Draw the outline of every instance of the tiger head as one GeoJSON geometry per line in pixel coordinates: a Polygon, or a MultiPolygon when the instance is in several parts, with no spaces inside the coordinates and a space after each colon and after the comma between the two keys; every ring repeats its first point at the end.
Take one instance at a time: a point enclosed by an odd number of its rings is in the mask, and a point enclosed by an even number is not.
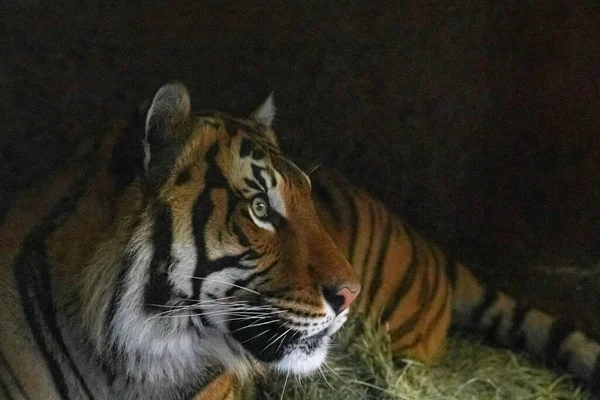
{"type": "MultiPolygon", "coordinates": [[[[128,251],[135,265],[144,265],[144,275],[140,271],[138,287],[119,301],[132,304],[143,297],[144,310],[155,325],[152,332],[183,332],[213,340],[210,345],[217,349],[210,354],[225,364],[235,365],[236,360],[243,359],[281,371],[302,374],[309,373],[320,367],[326,356],[330,338],[346,320],[349,306],[360,290],[355,272],[321,224],[311,198],[310,178],[280,152],[271,124],[275,110],[271,97],[255,111],[250,119],[239,119],[217,113],[207,116],[197,116],[190,113],[190,98],[185,87],[176,81],[160,88],[149,106],[145,119],[143,190],[148,202],[138,229],[131,239],[128,251]]],[[[131,323],[123,316],[121,324],[131,323]]]]}

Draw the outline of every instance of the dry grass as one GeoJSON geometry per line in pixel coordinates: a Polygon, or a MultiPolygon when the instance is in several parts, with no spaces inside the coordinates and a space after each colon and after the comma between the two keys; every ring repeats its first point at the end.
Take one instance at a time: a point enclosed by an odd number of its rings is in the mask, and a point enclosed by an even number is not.
{"type": "Polygon", "coordinates": [[[275,384],[270,384],[260,397],[268,400],[321,399],[333,400],[370,399],[434,400],[527,399],[588,399],[586,394],[568,375],[560,375],[531,362],[523,356],[506,350],[491,348],[475,341],[462,338],[454,338],[450,340],[447,354],[437,367],[427,367],[410,360],[393,361],[390,353],[389,338],[382,330],[367,324],[357,318],[349,321],[338,339],[338,345],[319,375],[299,380],[295,378],[276,377],[275,384]]]}

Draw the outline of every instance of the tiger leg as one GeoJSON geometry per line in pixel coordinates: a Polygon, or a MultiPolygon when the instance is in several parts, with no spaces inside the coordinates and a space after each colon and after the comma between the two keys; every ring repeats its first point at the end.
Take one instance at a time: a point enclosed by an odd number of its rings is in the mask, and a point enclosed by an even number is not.
{"type": "Polygon", "coordinates": [[[313,194],[321,220],[328,232],[356,270],[360,278],[361,292],[351,307],[352,312],[365,315],[371,322],[382,323],[389,329],[394,354],[410,356],[428,364],[435,362],[444,352],[447,333],[451,315],[451,289],[444,269],[447,262],[442,252],[426,241],[394,215],[387,210],[384,205],[367,194],[353,187],[337,174],[319,170],[313,177],[313,194]]]}
{"type": "Polygon", "coordinates": [[[437,247],[427,242],[370,196],[348,184],[343,178],[330,174],[322,173],[317,175],[313,189],[319,215],[329,233],[356,269],[361,279],[361,293],[352,306],[353,311],[364,314],[373,322],[380,322],[388,327],[392,341],[391,345],[395,355],[408,355],[430,365],[443,354],[449,325],[473,329],[487,335],[499,345],[516,348],[522,347],[547,363],[559,365],[576,376],[600,387],[600,345],[563,321],[535,309],[527,308],[511,297],[490,287],[485,288],[465,266],[452,260],[437,247]]]}
{"type": "MultiPolygon", "coordinates": [[[[392,353],[397,356],[407,356],[418,360],[426,364],[433,364],[444,354],[446,347],[446,340],[452,312],[452,288],[446,273],[447,260],[442,252],[436,247],[427,242],[406,225],[399,225],[398,232],[390,241],[384,261],[377,267],[384,278],[380,279],[372,275],[371,284],[366,286],[366,296],[370,299],[361,304],[371,321],[382,323],[386,326],[390,335],[392,353]]],[[[392,223],[401,223],[390,216],[392,223]]]]}
{"type": "Polygon", "coordinates": [[[539,310],[527,307],[506,294],[495,289],[491,286],[483,287],[471,272],[461,264],[455,264],[455,284],[453,296],[453,324],[460,328],[467,328],[484,334],[494,342],[505,347],[523,348],[549,365],[557,365],[581,379],[596,386],[600,381],[600,345],[580,331],[575,329],[562,319],[551,316],[539,310]]]}
{"type": "Polygon", "coordinates": [[[251,381],[243,385],[236,375],[230,372],[223,372],[214,378],[204,387],[202,391],[194,396],[192,400],[246,400],[254,398],[254,386],[251,381]]]}

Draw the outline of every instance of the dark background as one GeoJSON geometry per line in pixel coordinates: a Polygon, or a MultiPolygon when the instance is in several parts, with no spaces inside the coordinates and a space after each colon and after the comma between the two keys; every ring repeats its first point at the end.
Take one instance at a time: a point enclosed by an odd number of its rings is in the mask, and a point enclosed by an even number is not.
{"type": "Polygon", "coordinates": [[[596,0],[522,1],[508,2],[464,0],[346,1],[154,1],[93,4],[79,1],[20,0],[0,4],[0,218],[20,189],[40,183],[85,136],[98,135],[123,120],[160,84],[177,77],[190,87],[196,108],[218,108],[245,115],[274,89],[279,111],[276,126],[285,150],[339,167],[358,185],[367,188],[430,238],[437,241],[504,288],[556,313],[568,314],[586,327],[600,315],[599,287],[600,231],[600,5],[596,0]]]}

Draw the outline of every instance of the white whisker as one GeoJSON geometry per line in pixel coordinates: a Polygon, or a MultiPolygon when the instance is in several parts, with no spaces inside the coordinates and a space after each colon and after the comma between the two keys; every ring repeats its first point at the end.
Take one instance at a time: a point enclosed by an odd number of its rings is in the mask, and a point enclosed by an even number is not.
{"type": "Polygon", "coordinates": [[[337,392],[338,390],[333,387],[329,382],[326,377],[321,367],[320,369],[319,367],[318,371],[321,375],[329,387],[333,390],[337,392]]]}
{"type": "Polygon", "coordinates": [[[268,332],[268,330],[264,330],[263,332],[256,335],[251,338],[246,340],[242,342],[244,344],[250,341],[254,340],[259,337],[263,335],[268,332]]]}
{"type": "Polygon", "coordinates": [[[289,377],[290,371],[288,371],[285,379],[284,384],[281,395],[280,400],[283,400],[283,398],[285,391],[287,383],[289,377]]]}
{"type": "MultiPolygon", "coordinates": [[[[273,319],[269,319],[268,321],[261,323],[257,324],[257,323],[250,324],[250,325],[239,328],[232,332],[233,333],[252,327],[260,326],[273,323],[276,321],[273,319]]],[[[267,317],[263,317],[261,318],[258,319],[264,319],[267,317]]]]}
{"type": "Polygon", "coordinates": [[[224,281],[218,280],[211,278],[205,278],[176,274],[172,273],[172,275],[179,276],[185,278],[199,280],[203,280],[211,282],[221,283],[222,284],[227,285],[241,289],[257,295],[262,295],[258,292],[250,289],[239,285],[224,281]]]}

